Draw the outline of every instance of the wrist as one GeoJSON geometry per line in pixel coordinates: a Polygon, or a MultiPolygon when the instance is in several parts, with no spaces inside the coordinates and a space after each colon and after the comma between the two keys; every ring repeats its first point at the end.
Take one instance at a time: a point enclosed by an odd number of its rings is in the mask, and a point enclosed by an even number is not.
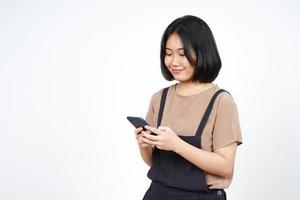
{"type": "Polygon", "coordinates": [[[180,154],[182,147],[183,146],[185,142],[180,138],[178,136],[178,140],[177,143],[176,143],[173,151],[178,154],[180,154]]]}
{"type": "Polygon", "coordinates": [[[139,146],[140,151],[149,151],[153,149],[152,146],[149,145],[149,146],[144,147],[140,145],[139,146]]]}

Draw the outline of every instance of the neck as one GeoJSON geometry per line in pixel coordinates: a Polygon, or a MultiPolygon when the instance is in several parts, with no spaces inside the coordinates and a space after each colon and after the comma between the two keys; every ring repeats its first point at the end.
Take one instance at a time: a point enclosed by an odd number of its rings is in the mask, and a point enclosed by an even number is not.
{"type": "Polygon", "coordinates": [[[191,82],[179,82],[178,84],[178,88],[179,87],[184,90],[187,89],[187,90],[197,88],[207,88],[205,87],[210,86],[214,83],[207,83],[191,82]]]}
{"type": "Polygon", "coordinates": [[[200,92],[204,90],[205,90],[213,85],[213,83],[208,83],[190,82],[179,82],[176,87],[176,91],[180,94],[185,95],[195,94],[200,92]]]}

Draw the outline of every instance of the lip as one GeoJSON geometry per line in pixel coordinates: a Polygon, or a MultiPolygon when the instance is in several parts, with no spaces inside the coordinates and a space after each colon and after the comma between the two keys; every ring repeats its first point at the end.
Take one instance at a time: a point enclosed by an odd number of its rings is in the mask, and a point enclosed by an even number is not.
{"type": "Polygon", "coordinates": [[[181,73],[184,69],[179,69],[181,70],[175,69],[177,70],[173,69],[171,70],[173,74],[177,74],[181,73]]]}

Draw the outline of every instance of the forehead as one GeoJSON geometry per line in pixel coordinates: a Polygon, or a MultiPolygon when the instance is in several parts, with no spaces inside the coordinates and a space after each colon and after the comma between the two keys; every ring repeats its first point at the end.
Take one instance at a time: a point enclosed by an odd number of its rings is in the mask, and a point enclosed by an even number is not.
{"type": "Polygon", "coordinates": [[[184,48],[182,47],[184,47],[180,38],[178,34],[174,33],[170,35],[167,40],[166,45],[166,49],[175,50],[179,50],[184,48]]]}

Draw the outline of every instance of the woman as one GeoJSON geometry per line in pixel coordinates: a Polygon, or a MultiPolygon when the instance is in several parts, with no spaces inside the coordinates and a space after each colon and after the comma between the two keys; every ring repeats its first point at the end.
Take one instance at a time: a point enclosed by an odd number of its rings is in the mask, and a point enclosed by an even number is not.
{"type": "Polygon", "coordinates": [[[212,32],[206,23],[198,17],[188,15],[176,19],[168,26],[163,35],[161,43],[161,70],[165,79],[170,81],[176,79],[176,83],[155,93],[152,97],[146,119],[150,126],[146,126],[146,132],[141,127],[135,130],[136,137],[142,158],[150,167],[148,175],[152,182],[143,199],[148,200],[198,200],[226,199],[224,188],[228,188],[232,180],[237,146],[242,143],[241,133],[236,105],[232,97],[227,91],[220,89],[218,85],[213,83],[219,73],[221,66],[221,62],[212,32]]]}

